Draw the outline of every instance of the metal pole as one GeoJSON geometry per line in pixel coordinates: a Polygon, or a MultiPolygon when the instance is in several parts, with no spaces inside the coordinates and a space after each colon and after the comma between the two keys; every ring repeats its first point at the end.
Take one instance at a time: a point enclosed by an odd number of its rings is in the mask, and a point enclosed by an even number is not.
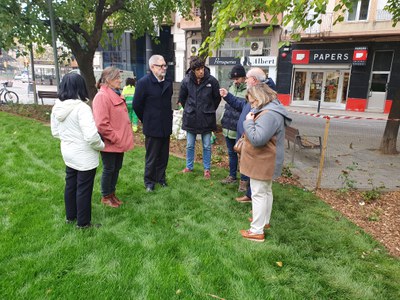
{"type": "Polygon", "coordinates": [[[150,67],[148,63],[153,51],[151,43],[151,36],[147,33],[146,32],[145,39],[145,44],[146,50],[145,54],[146,58],[146,66],[145,75],[150,69],[150,67]]]}
{"type": "Polygon", "coordinates": [[[316,189],[319,189],[321,184],[322,173],[324,165],[325,156],[327,145],[328,136],[329,132],[330,122],[330,117],[328,116],[326,116],[326,124],[325,128],[321,154],[319,168],[318,176],[316,185],[316,189]]]}
{"type": "Polygon", "coordinates": [[[60,77],[58,65],[57,45],[56,44],[56,36],[54,20],[54,14],[52,6],[52,0],[47,0],[49,8],[50,26],[52,38],[53,53],[54,59],[55,68],[56,76],[56,84],[57,90],[58,92],[58,88],[60,81],[60,77]]]}
{"type": "MultiPolygon", "coordinates": [[[[30,54],[31,67],[32,79],[32,90],[34,98],[34,104],[38,104],[38,97],[36,91],[35,71],[34,68],[34,60],[33,47],[32,42],[29,46],[30,54]]],[[[29,80],[29,72],[28,75],[28,95],[29,93],[29,85],[31,84],[29,80]]]]}

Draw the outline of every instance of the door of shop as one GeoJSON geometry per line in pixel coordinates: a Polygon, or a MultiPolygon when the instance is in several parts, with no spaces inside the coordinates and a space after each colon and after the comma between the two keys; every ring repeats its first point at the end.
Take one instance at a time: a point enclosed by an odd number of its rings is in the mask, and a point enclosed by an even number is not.
{"type": "Polygon", "coordinates": [[[320,101],[322,106],[329,107],[331,106],[336,107],[344,107],[346,101],[350,72],[349,70],[305,70],[300,69],[295,70],[293,88],[293,104],[300,104],[315,106],[320,101]]]}
{"type": "Polygon", "coordinates": [[[368,104],[367,111],[383,112],[387,96],[387,87],[390,77],[393,55],[393,51],[376,51],[374,55],[374,59],[370,82],[370,86],[368,98],[368,104]]]}

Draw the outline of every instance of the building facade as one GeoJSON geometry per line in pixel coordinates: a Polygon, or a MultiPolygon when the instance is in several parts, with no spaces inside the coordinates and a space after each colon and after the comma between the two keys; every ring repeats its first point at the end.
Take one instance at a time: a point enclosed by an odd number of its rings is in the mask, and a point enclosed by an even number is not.
{"type": "MultiPolygon", "coordinates": [[[[300,42],[293,42],[287,47],[279,48],[278,44],[290,37],[290,28],[274,27],[268,35],[264,30],[270,25],[265,20],[254,26],[247,36],[235,41],[239,30],[232,30],[219,50],[215,50],[207,62],[212,74],[219,80],[222,87],[228,87],[230,83],[229,73],[233,65],[240,63],[247,69],[256,66],[261,67],[277,84],[279,98],[284,105],[318,107],[343,110],[382,112],[389,113],[395,93],[400,83],[400,24],[392,28],[392,17],[384,8],[388,0],[353,0],[353,10],[344,16],[344,21],[334,25],[336,14],[332,11],[339,0],[330,0],[327,9],[327,14],[319,16],[320,22],[302,32],[300,42]]],[[[200,12],[194,8],[194,19],[183,19],[178,13],[174,17],[175,22],[173,26],[160,26],[159,43],[155,42],[148,36],[133,41],[131,33],[124,34],[118,46],[108,45],[102,51],[102,66],[114,65],[125,70],[132,70],[138,79],[148,72],[147,60],[153,54],[160,54],[164,56],[169,66],[168,73],[177,84],[181,82],[189,66],[190,57],[198,54],[201,40],[200,12]]]]}
{"type": "MultiPolygon", "coordinates": [[[[322,22],[302,32],[302,38],[300,42],[292,43],[290,47],[282,47],[279,54],[277,85],[280,99],[285,105],[318,107],[335,109],[389,113],[395,92],[400,86],[400,26],[392,27],[391,15],[382,8],[386,5],[387,0],[353,0],[353,11],[347,13],[343,22],[332,25],[335,17],[333,12],[319,17],[322,22]]],[[[332,10],[336,2],[332,0],[327,8],[332,10]]]]}
{"type": "MultiPolygon", "coordinates": [[[[219,80],[221,86],[227,88],[231,82],[229,78],[229,74],[233,66],[237,64],[243,64],[246,70],[256,66],[262,68],[275,82],[277,75],[277,61],[279,50],[278,44],[279,44],[281,29],[276,27],[272,29],[271,33],[265,35],[264,30],[270,26],[267,21],[263,20],[250,31],[248,36],[240,38],[237,42],[235,39],[238,35],[238,30],[233,30],[227,37],[223,45],[217,50],[213,51],[213,56],[208,58],[207,65],[210,69],[212,74],[219,80]]],[[[176,49],[185,49],[183,53],[181,52],[179,58],[177,57],[176,61],[185,66],[184,71],[188,69],[190,57],[198,54],[198,50],[201,43],[201,28],[200,24],[199,11],[194,10],[195,19],[191,20],[187,20],[182,18],[177,18],[177,26],[180,30],[182,36],[179,40],[179,45],[176,43],[176,49]]],[[[180,73],[181,77],[176,78],[177,82],[182,79],[184,74],[180,73]]]]}
{"type": "Polygon", "coordinates": [[[114,39],[112,31],[108,33],[109,42],[103,47],[99,46],[94,65],[99,65],[103,68],[110,66],[114,66],[122,70],[133,71],[136,77],[139,78],[143,77],[148,71],[148,60],[152,54],[159,54],[164,56],[170,67],[168,69],[168,73],[173,79],[175,74],[174,63],[175,59],[174,54],[174,43],[171,31],[171,26],[160,26],[157,38],[157,40],[151,38],[148,34],[135,40],[131,32],[124,32],[117,42],[114,39]],[[100,60],[96,64],[96,59],[100,60]]]}

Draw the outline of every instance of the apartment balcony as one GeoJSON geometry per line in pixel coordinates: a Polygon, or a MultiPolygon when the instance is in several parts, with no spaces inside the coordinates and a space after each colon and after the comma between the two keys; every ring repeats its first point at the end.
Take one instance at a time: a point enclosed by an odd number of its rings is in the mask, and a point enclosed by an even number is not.
{"type": "MultiPolygon", "coordinates": [[[[191,19],[193,20],[181,18],[179,22],[179,28],[185,30],[185,31],[194,30],[200,30],[201,28],[200,15],[200,11],[198,8],[194,8],[192,12],[193,18],[191,19]]],[[[269,25],[271,23],[268,21],[271,17],[271,16],[267,14],[265,19],[264,15],[260,15],[261,20],[262,21],[258,23],[253,25],[253,27],[264,27],[269,25]]],[[[278,23],[281,23],[282,19],[282,15],[278,15],[278,23]]],[[[241,22],[239,22],[232,26],[236,27],[240,27],[239,26],[241,22]]]]}
{"type": "Polygon", "coordinates": [[[334,20],[336,19],[336,15],[333,13],[329,13],[319,16],[320,23],[316,23],[312,26],[300,32],[302,40],[330,40],[328,39],[334,40],[338,39],[343,40],[351,40],[355,39],[364,40],[376,39],[374,40],[385,39],[388,41],[394,40],[398,40],[400,33],[400,24],[394,27],[392,25],[392,15],[388,12],[382,9],[382,10],[369,11],[369,14],[367,20],[353,21],[346,21],[339,22],[333,25],[334,20]]]}
{"type": "MultiPolygon", "coordinates": [[[[295,29],[291,27],[285,27],[285,33],[291,33],[300,34],[302,40],[308,40],[319,39],[323,37],[330,36],[332,32],[333,26],[333,13],[328,13],[323,15],[319,15],[316,20],[315,24],[309,27],[304,30],[300,29],[299,28],[295,29]]],[[[308,17],[310,20],[313,19],[316,14],[309,13],[308,17]]]]}
{"type": "Polygon", "coordinates": [[[185,30],[185,31],[192,30],[200,30],[201,26],[200,17],[197,16],[192,19],[193,20],[181,18],[179,24],[179,28],[185,30]]]}
{"type": "Polygon", "coordinates": [[[387,11],[382,9],[378,9],[376,15],[376,21],[391,21],[393,16],[392,15],[391,13],[387,11]]]}
{"type": "MultiPolygon", "coordinates": [[[[332,31],[333,23],[333,13],[328,13],[324,15],[320,15],[317,19],[321,22],[315,24],[304,31],[302,35],[306,34],[307,35],[313,35],[313,34],[317,35],[322,34],[324,35],[332,31]]],[[[310,15],[310,18],[314,18],[315,14],[314,15],[310,15]]]]}

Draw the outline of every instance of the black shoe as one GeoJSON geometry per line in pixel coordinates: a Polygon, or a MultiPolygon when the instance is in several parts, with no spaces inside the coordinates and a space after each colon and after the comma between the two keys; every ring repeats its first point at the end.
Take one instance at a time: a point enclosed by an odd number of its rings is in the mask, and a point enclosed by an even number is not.
{"type": "Polygon", "coordinates": [[[89,224],[82,226],[77,225],[76,228],[79,229],[85,229],[94,228],[98,228],[102,226],[101,224],[95,224],[89,223],[89,224]]]}
{"type": "Polygon", "coordinates": [[[72,224],[76,222],[76,219],[71,219],[73,220],[66,219],[65,222],[67,224],[72,224]]]}
{"type": "Polygon", "coordinates": [[[165,182],[161,182],[163,183],[160,183],[160,185],[163,189],[164,188],[168,187],[168,184],[165,182]]]}
{"type": "Polygon", "coordinates": [[[147,186],[146,188],[146,192],[153,192],[154,191],[154,187],[150,186],[147,186]]]}

